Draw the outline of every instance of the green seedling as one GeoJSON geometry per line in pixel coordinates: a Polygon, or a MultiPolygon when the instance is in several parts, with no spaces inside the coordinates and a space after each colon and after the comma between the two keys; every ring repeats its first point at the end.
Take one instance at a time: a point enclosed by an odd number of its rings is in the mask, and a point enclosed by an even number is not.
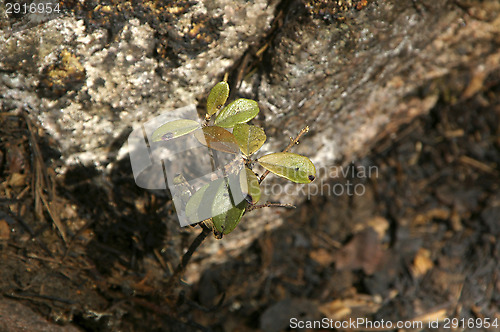
{"type": "MultiPolygon", "coordinates": [[[[193,223],[203,220],[206,224],[210,224],[214,233],[217,238],[230,233],[235,229],[245,213],[257,208],[272,206],[286,206],[281,204],[275,204],[267,202],[261,205],[257,205],[261,197],[261,190],[260,185],[266,176],[270,172],[296,183],[310,183],[316,178],[316,168],[309,158],[288,151],[309,128],[304,128],[283,152],[273,153],[254,159],[253,155],[262,147],[267,138],[263,129],[246,123],[256,117],[259,112],[258,102],[252,100],[240,98],[224,106],[229,95],[229,86],[225,81],[217,83],[208,96],[205,123],[201,127],[196,121],[184,119],[169,122],[161,126],[153,132],[152,138],[154,142],[171,140],[184,135],[193,134],[200,143],[211,149],[237,155],[245,166],[237,170],[233,170],[224,168],[224,176],[207,183],[190,196],[186,204],[186,217],[193,223]],[[260,164],[267,171],[259,177],[251,168],[256,164],[260,164]]],[[[214,157],[214,167],[218,166],[214,157]]]]}

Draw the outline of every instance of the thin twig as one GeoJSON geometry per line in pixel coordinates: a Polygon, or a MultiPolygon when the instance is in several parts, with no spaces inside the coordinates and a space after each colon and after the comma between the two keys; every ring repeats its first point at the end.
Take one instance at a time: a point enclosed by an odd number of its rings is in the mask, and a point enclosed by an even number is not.
{"type": "Polygon", "coordinates": [[[68,242],[65,229],[58,215],[52,211],[50,202],[46,200],[42,188],[46,188],[48,193],[49,199],[51,201],[55,200],[53,189],[50,185],[49,177],[47,173],[47,169],[43,159],[41,151],[37,141],[37,137],[35,136],[34,129],[31,124],[31,121],[24,111],[23,116],[28,128],[30,144],[32,148],[33,155],[35,156],[34,165],[34,172],[36,179],[34,189],[35,196],[40,198],[48,213],[66,245],[68,242]]]}
{"type": "Polygon", "coordinates": [[[246,210],[246,212],[249,212],[253,210],[268,207],[277,207],[292,208],[296,208],[295,206],[291,204],[277,203],[266,202],[266,203],[259,205],[250,205],[246,210]]]}
{"type": "MultiPolygon", "coordinates": [[[[295,138],[296,139],[290,139],[290,143],[289,144],[282,152],[288,152],[296,143],[297,145],[299,141],[302,136],[309,131],[309,127],[307,126],[304,128],[303,128],[295,138]]],[[[260,178],[259,180],[259,184],[263,182],[263,181],[270,172],[269,170],[266,170],[260,178]]]]}
{"type": "Polygon", "coordinates": [[[40,301],[37,299],[44,300],[51,300],[49,301],[59,302],[67,304],[74,304],[77,302],[72,300],[68,299],[61,298],[53,296],[38,294],[33,293],[19,292],[21,293],[17,293],[3,294],[5,295],[12,298],[19,299],[23,299],[33,301],[40,301]]]}

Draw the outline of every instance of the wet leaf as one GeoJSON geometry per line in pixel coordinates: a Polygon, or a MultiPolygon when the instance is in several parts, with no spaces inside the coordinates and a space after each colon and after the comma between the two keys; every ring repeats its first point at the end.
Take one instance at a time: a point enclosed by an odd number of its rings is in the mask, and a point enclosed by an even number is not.
{"type": "Polygon", "coordinates": [[[187,119],[179,119],[164,124],[154,131],[151,137],[152,142],[163,141],[167,141],[187,134],[192,132],[197,129],[200,128],[200,124],[196,121],[187,119]]]}
{"type": "Polygon", "coordinates": [[[207,126],[193,133],[200,143],[212,149],[225,152],[234,154],[238,154],[240,150],[239,149],[238,144],[233,134],[225,129],[217,126],[207,126]]]}
{"type": "Polygon", "coordinates": [[[213,181],[199,189],[191,198],[186,205],[186,216],[190,223],[194,223],[211,218],[214,225],[219,233],[227,234],[234,230],[239,222],[248,203],[245,200],[239,185],[239,177],[233,175],[213,181]]]}
{"type": "Polygon", "coordinates": [[[228,234],[234,230],[240,221],[242,217],[246,207],[248,203],[244,201],[237,206],[230,209],[230,210],[223,214],[213,217],[213,221],[214,225],[218,232],[225,234],[228,234]]]}
{"type": "Polygon", "coordinates": [[[315,178],[316,174],[316,170],[314,165],[309,158],[294,153],[284,152],[280,152],[263,156],[257,160],[264,168],[277,175],[285,178],[297,183],[311,183],[315,178]]]}
{"type": "Polygon", "coordinates": [[[223,107],[229,95],[229,85],[225,82],[218,82],[212,89],[208,97],[207,102],[207,114],[211,116],[223,107]]]}
{"type": "Polygon", "coordinates": [[[234,186],[228,184],[229,181],[224,181],[217,192],[213,205],[212,212],[214,216],[212,220],[214,225],[218,232],[225,234],[228,234],[233,231],[242,218],[244,211],[248,203],[245,200],[237,201],[234,196],[241,196],[241,192],[237,195],[232,195],[232,193],[236,191],[230,189],[234,186]]]}
{"type": "Polygon", "coordinates": [[[243,154],[248,156],[260,149],[266,140],[266,136],[264,130],[256,126],[250,125],[244,123],[235,125],[233,130],[233,134],[243,154]]]}
{"type": "Polygon", "coordinates": [[[215,124],[222,127],[228,128],[240,123],[245,123],[254,118],[258,114],[259,110],[257,102],[252,100],[240,98],[232,102],[221,111],[218,115],[215,120],[215,124]]]}
{"type": "Polygon", "coordinates": [[[214,188],[217,189],[220,182],[218,184],[214,181],[206,184],[193,194],[189,200],[186,205],[186,218],[193,224],[212,217],[212,212],[211,208],[213,200],[213,197],[215,197],[214,188]],[[210,198],[212,195],[212,202],[207,202],[210,198]],[[212,185],[212,189],[207,192],[208,188],[212,185]],[[209,204],[207,209],[205,204],[209,204]],[[207,195],[204,194],[207,193],[207,195]]]}
{"type": "Polygon", "coordinates": [[[254,172],[247,167],[243,167],[245,168],[240,172],[239,176],[241,191],[247,201],[251,204],[256,204],[260,199],[261,195],[261,191],[258,177],[256,176],[254,172]]]}
{"type": "Polygon", "coordinates": [[[185,208],[186,216],[190,223],[196,223],[213,217],[212,209],[216,195],[224,181],[224,179],[217,179],[206,184],[196,191],[191,197],[187,203],[185,208]]]}

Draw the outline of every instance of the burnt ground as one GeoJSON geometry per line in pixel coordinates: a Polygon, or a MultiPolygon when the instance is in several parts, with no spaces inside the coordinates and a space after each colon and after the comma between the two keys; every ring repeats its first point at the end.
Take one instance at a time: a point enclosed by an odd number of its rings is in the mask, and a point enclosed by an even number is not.
{"type": "MultiPolygon", "coordinates": [[[[74,167],[62,174],[57,145],[20,110],[2,110],[0,130],[0,328],[4,331],[51,331],[76,329],[86,331],[278,331],[287,330],[291,316],[304,320],[326,317],[339,320],[360,317],[384,321],[412,320],[417,321],[440,320],[442,332],[447,318],[500,319],[500,180],[500,86],[496,78],[490,87],[486,81],[484,90],[471,99],[451,102],[444,97],[430,113],[393,132],[389,131],[374,144],[370,154],[350,165],[357,173],[347,179],[332,179],[322,183],[325,194],[313,196],[295,210],[285,212],[285,224],[277,229],[267,230],[242,255],[216,265],[205,266],[199,281],[192,284],[180,283],[170,295],[166,293],[166,283],[181,255],[200,231],[196,228],[179,230],[172,204],[166,195],[148,193],[135,185],[127,159],[110,164],[107,174],[88,167],[74,167]],[[328,186],[346,185],[347,181],[363,186],[364,195],[326,194],[328,186]],[[368,166],[376,166],[378,172],[367,178],[359,175],[359,171],[368,166]]],[[[195,255],[193,263],[203,267],[203,257],[195,255]]],[[[470,327],[461,330],[486,330],[470,327]]]]}

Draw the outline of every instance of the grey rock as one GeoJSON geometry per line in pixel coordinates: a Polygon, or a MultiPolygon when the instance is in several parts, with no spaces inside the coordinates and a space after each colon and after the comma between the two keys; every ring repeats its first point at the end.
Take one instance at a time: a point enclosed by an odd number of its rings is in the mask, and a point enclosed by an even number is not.
{"type": "MultiPolygon", "coordinates": [[[[121,29],[109,40],[110,31],[99,27],[91,29],[79,15],[73,12],[32,28],[14,32],[6,28],[0,31],[0,42],[5,46],[0,49],[0,93],[4,110],[23,106],[57,139],[65,159],[70,164],[76,162],[100,164],[108,158],[108,147],[122,132],[163,112],[197,102],[205,93],[241,55],[253,43],[257,42],[270,26],[274,7],[265,1],[218,1],[214,3],[198,3],[176,16],[173,27],[160,23],[155,26],[156,30],[133,15],[122,23],[121,29]],[[173,45],[177,40],[190,38],[188,31],[192,29],[200,15],[219,19],[222,23],[217,40],[209,43],[193,57],[188,52],[175,54],[180,64],[176,66],[163,59],[156,52],[162,52],[161,37],[173,45]],[[61,62],[61,52],[69,52],[82,67],[84,78],[79,88],[60,91],[44,91],[39,87],[45,76],[53,76],[53,72],[44,73],[50,66],[61,62]],[[169,27],[169,33],[163,32],[169,27]]],[[[164,8],[165,13],[177,9],[173,4],[171,8],[164,8]]],[[[196,40],[200,35],[193,33],[191,39],[196,40]]]]}

